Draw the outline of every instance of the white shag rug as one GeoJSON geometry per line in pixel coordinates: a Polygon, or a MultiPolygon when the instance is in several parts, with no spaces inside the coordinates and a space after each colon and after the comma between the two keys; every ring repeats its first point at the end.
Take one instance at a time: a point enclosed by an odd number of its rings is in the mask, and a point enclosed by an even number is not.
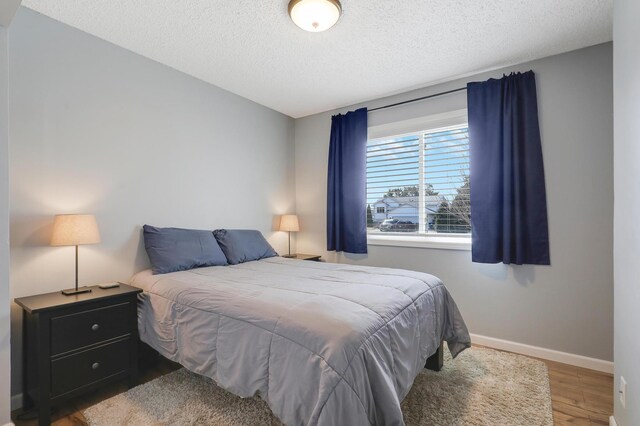
{"type": "MultiPolygon", "coordinates": [[[[474,347],[465,351],[453,362],[445,349],[445,367],[438,373],[424,369],[417,377],[409,394],[402,403],[406,426],[457,425],[523,425],[532,426],[553,424],[548,372],[544,363],[527,357],[483,348],[474,347]]],[[[83,412],[89,424],[98,426],[135,425],[226,425],[236,426],[281,425],[265,402],[258,397],[242,399],[218,387],[211,379],[180,369],[92,406],[83,412]]]]}

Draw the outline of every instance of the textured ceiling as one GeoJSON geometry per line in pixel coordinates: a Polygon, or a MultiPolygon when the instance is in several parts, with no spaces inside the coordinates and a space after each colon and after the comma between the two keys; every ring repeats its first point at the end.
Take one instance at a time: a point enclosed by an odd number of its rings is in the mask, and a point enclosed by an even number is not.
{"type": "Polygon", "coordinates": [[[43,14],[293,117],[299,117],[428,85],[445,79],[547,56],[612,40],[612,0],[342,0],[343,16],[333,28],[323,33],[308,33],[295,26],[287,15],[288,0],[23,0],[24,5],[43,14]]]}

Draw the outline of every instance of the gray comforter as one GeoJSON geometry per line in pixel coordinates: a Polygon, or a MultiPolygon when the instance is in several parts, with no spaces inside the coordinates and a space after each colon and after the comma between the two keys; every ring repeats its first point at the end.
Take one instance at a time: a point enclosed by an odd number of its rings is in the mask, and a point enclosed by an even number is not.
{"type": "Polygon", "coordinates": [[[139,311],[140,338],[166,357],[181,364],[191,371],[210,377],[220,386],[241,397],[260,395],[286,425],[404,425],[400,404],[429,356],[435,353],[441,341],[446,340],[453,357],[470,345],[468,332],[454,301],[440,280],[428,274],[404,270],[312,262],[279,258],[271,258],[233,266],[211,267],[160,275],[144,271],[132,277],[132,284],[144,290],[139,311]]]}

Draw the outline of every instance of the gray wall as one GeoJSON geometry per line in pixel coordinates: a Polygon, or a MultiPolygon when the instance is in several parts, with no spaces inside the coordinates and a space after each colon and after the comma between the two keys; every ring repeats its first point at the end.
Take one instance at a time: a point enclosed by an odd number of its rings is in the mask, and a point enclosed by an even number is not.
{"type": "MultiPolygon", "coordinates": [[[[472,333],[612,361],[613,303],[612,236],[613,197],[612,134],[612,44],[608,43],[384,99],[368,102],[369,108],[463,86],[469,81],[501,76],[503,72],[534,70],[537,76],[540,120],[546,175],[551,255],[551,267],[472,264],[469,251],[373,246],[369,247],[369,255],[363,259],[326,253],[326,192],[327,158],[331,115],[355,108],[360,105],[298,119],[295,125],[296,157],[296,201],[302,229],[297,238],[297,251],[305,253],[321,253],[329,259],[344,262],[405,268],[433,273],[443,279],[460,307],[472,333]]],[[[464,108],[466,104],[465,92],[371,113],[370,126],[464,108]]]]}
{"type": "MultiPolygon", "coordinates": [[[[286,233],[272,232],[274,215],[295,211],[293,119],[26,9],[21,7],[10,29],[9,51],[11,250],[11,297],[55,291],[74,285],[74,248],[47,246],[54,213],[88,212],[96,214],[103,241],[100,245],[80,247],[80,283],[128,279],[133,273],[147,267],[148,261],[139,237],[142,224],[213,229],[219,227],[248,227],[262,230],[278,250],[286,250],[286,233]]],[[[12,306],[12,393],[20,392],[20,319],[18,307],[12,306]]]]}
{"type": "Polygon", "coordinates": [[[615,364],[614,411],[618,426],[640,425],[640,289],[640,224],[638,220],[640,215],[640,50],[638,43],[640,32],[637,21],[640,16],[640,3],[636,0],[616,0],[614,10],[614,81],[615,139],[614,143],[615,197],[614,233],[615,329],[615,364]],[[627,382],[626,408],[622,407],[617,394],[621,375],[627,382]]]}
{"type": "Polygon", "coordinates": [[[9,379],[11,367],[10,362],[10,337],[9,316],[10,312],[9,279],[9,195],[8,172],[8,68],[7,45],[7,29],[0,26],[0,424],[10,423],[10,392],[9,379]]]}

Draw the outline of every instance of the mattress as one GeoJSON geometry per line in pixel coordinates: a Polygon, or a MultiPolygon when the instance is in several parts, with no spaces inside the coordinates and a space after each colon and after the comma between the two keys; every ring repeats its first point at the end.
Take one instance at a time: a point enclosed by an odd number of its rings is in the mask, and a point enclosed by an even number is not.
{"type": "Polygon", "coordinates": [[[150,270],[140,272],[132,278],[131,284],[143,290],[139,307],[139,329],[141,339],[166,357],[194,372],[211,378],[221,387],[241,397],[258,395],[266,401],[276,416],[288,425],[404,425],[400,404],[429,356],[436,352],[442,340],[446,340],[453,357],[470,345],[469,334],[457,306],[442,282],[432,275],[406,270],[314,262],[275,257],[231,266],[208,267],[153,276],[150,270]]]}

